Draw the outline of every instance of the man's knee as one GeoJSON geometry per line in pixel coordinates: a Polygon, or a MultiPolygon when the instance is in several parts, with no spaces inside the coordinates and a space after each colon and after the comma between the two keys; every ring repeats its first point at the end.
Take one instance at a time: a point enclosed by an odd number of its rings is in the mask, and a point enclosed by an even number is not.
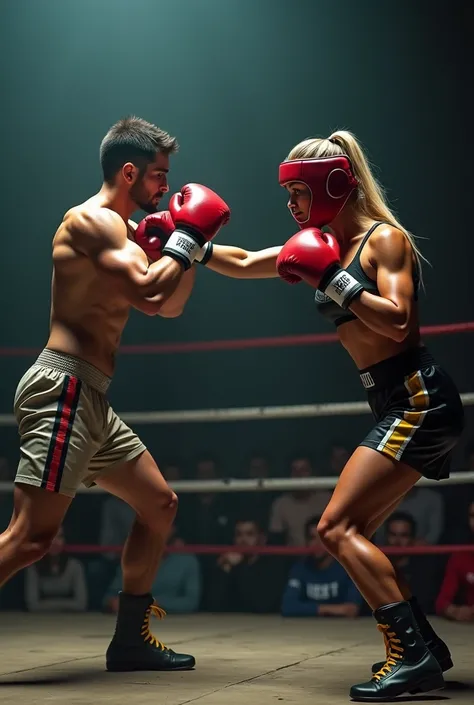
{"type": "Polygon", "coordinates": [[[139,519],[153,531],[157,533],[162,533],[164,529],[170,526],[174,520],[178,509],[178,498],[175,492],[170,489],[166,491],[160,492],[158,496],[150,500],[146,510],[139,513],[139,519]]]}
{"type": "Polygon", "coordinates": [[[25,567],[41,559],[47,554],[51,547],[53,541],[59,530],[59,526],[53,528],[49,527],[46,529],[35,529],[27,524],[18,521],[13,523],[8,531],[8,540],[11,546],[12,552],[17,556],[20,563],[25,567]]]}

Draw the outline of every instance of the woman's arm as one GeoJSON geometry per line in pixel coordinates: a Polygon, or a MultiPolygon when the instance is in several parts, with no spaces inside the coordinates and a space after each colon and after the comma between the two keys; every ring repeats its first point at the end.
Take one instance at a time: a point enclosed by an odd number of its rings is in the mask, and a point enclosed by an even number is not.
{"type": "Polygon", "coordinates": [[[375,332],[401,342],[407,337],[413,308],[414,296],[413,271],[413,250],[410,243],[402,231],[393,228],[387,227],[372,236],[373,260],[377,275],[376,281],[380,296],[373,295],[365,291],[349,305],[349,309],[364,323],[375,332]]]}
{"type": "Polygon", "coordinates": [[[235,278],[248,279],[271,278],[277,278],[276,261],[282,246],[272,247],[257,251],[248,251],[237,247],[213,244],[211,257],[206,264],[208,268],[225,276],[235,278]]]}

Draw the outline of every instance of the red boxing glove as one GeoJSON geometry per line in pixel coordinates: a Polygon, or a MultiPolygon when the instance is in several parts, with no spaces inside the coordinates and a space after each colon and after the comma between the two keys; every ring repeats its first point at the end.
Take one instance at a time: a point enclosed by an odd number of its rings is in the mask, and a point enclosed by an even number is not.
{"type": "Polygon", "coordinates": [[[161,211],[147,216],[139,223],[134,235],[135,241],[144,251],[152,262],[158,261],[162,256],[162,251],[168,239],[175,229],[173,220],[169,211],[161,211]]]}
{"type": "Polygon", "coordinates": [[[170,212],[176,227],[175,231],[166,244],[163,253],[182,261],[186,269],[190,267],[204,244],[212,240],[216,235],[220,228],[228,222],[230,217],[230,210],[226,203],[212,190],[199,184],[188,184],[182,188],[180,193],[175,194],[170,201],[170,212]]]}
{"type": "Polygon", "coordinates": [[[363,287],[345,270],[341,268],[339,246],[335,238],[330,233],[324,233],[316,228],[307,228],[294,235],[283,247],[277,259],[277,270],[280,277],[293,284],[304,280],[313,287],[323,292],[343,308],[348,308],[351,302],[362,293],[363,287]]]}

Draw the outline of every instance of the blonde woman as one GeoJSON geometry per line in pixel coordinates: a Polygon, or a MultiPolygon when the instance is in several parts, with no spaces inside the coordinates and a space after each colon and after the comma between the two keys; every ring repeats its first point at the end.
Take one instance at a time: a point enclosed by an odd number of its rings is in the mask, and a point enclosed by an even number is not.
{"type": "Polygon", "coordinates": [[[289,193],[288,207],[301,229],[283,246],[252,253],[233,247],[206,244],[199,257],[201,262],[221,274],[239,278],[262,278],[279,276],[293,284],[303,280],[316,289],[315,302],[320,313],[335,323],[340,340],[357,367],[376,422],[345,466],[317,529],[327,550],[343,565],[373,610],[386,644],[386,661],[374,665],[371,681],[351,687],[350,696],[357,701],[390,698],[405,692],[423,692],[444,686],[442,672],[453,666],[449,650],[432,629],[407,587],[396,575],[389,559],[369,539],[414,484],[423,476],[439,480],[449,476],[451,453],[461,434],[464,424],[462,403],[454,383],[421,342],[417,304],[422,258],[413,237],[398,221],[386,203],[357,139],[350,132],[338,131],[326,139],[308,139],[295,146],[280,167],[280,183],[289,193]]]}

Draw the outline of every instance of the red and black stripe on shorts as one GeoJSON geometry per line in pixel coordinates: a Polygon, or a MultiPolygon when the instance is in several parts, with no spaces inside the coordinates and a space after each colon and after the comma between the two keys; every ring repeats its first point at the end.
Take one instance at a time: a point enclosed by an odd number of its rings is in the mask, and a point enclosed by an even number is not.
{"type": "Polygon", "coordinates": [[[55,417],[52,435],[45,465],[41,487],[51,492],[59,492],[74,421],[81,390],[81,381],[73,376],[66,375],[58,402],[55,417]]]}

